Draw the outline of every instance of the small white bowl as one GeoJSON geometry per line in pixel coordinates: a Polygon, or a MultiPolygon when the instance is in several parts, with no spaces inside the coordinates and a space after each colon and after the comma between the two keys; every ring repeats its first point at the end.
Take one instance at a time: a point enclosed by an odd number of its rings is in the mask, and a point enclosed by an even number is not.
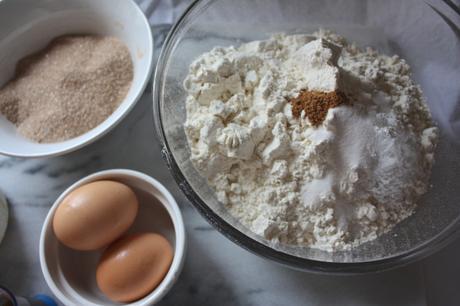
{"type": "Polygon", "coordinates": [[[118,37],[128,46],[134,66],[134,78],[129,92],[116,111],[98,126],[84,134],[72,139],[56,143],[40,144],[27,139],[18,133],[15,126],[0,114],[0,154],[22,157],[38,157],[60,155],[77,149],[94,141],[102,136],[110,130],[126,116],[141,96],[150,77],[153,64],[153,39],[151,29],[147,19],[134,1],[128,0],[12,0],[0,2],[0,88],[4,86],[14,75],[16,63],[22,58],[43,48],[55,37],[66,34],[88,34],[108,35],[118,37]]]}
{"type": "Polygon", "coordinates": [[[89,252],[77,251],[67,248],[58,241],[53,231],[52,222],[57,207],[68,194],[80,186],[95,181],[107,179],[118,181],[132,187],[139,199],[139,212],[128,233],[144,231],[161,233],[169,240],[174,249],[174,257],[170,268],[164,279],[150,294],[139,300],[126,305],[136,306],[151,305],[159,301],[171,288],[178,278],[183,265],[185,250],[185,231],[181,212],[175,200],[166,188],[156,180],[142,173],[130,170],[117,169],[99,172],[86,177],[75,183],[62,193],[52,206],[46,218],[42,229],[39,246],[39,253],[41,268],[45,279],[52,292],[66,306],[97,306],[122,305],[109,300],[99,289],[96,282],[96,267],[102,251],[93,251],[89,252]]]}

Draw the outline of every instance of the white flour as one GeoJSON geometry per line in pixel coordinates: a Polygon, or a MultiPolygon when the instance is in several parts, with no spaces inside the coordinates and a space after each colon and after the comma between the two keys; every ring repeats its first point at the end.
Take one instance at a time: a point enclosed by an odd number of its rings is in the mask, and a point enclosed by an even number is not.
{"type": "Polygon", "coordinates": [[[346,249],[377,237],[411,214],[415,208],[418,197],[426,192],[438,135],[419,88],[411,79],[409,67],[402,59],[379,54],[370,49],[361,50],[333,33],[321,31],[312,35],[276,36],[266,41],[255,41],[238,47],[215,48],[199,57],[192,65],[184,85],[189,94],[186,102],[187,114],[185,129],[191,149],[191,159],[198,171],[206,178],[220,200],[234,216],[254,232],[274,242],[308,246],[328,250],[346,249]],[[351,104],[330,109],[324,122],[318,127],[312,126],[306,117],[294,118],[287,99],[297,96],[302,89],[330,92],[338,89],[346,94],[351,104]]]}

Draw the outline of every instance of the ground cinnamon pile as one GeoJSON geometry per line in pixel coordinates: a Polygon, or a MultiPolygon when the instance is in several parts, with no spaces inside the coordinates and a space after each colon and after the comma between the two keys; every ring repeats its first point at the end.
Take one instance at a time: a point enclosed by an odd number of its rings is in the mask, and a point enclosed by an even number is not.
{"type": "Polygon", "coordinates": [[[338,91],[327,92],[315,91],[301,90],[298,96],[290,99],[289,101],[292,106],[292,113],[294,117],[299,118],[303,110],[310,122],[314,126],[319,126],[323,122],[327,115],[329,109],[336,107],[347,102],[346,97],[342,92],[338,91]]]}

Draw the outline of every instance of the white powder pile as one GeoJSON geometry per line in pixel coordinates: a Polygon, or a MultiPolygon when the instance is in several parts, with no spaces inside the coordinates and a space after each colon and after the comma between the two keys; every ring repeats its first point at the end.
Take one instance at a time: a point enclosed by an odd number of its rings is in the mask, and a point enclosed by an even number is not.
{"type": "Polygon", "coordinates": [[[187,114],[185,129],[191,150],[191,159],[198,171],[206,178],[220,200],[234,216],[252,231],[275,243],[303,245],[330,251],[345,249],[376,238],[413,213],[419,196],[426,192],[438,136],[420,89],[411,78],[409,66],[399,57],[382,55],[371,49],[361,50],[341,37],[330,32],[321,31],[311,35],[278,35],[266,41],[255,41],[238,47],[215,48],[199,57],[191,66],[184,85],[189,94],[186,102],[187,114]],[[296,97],[301,90],[328,92],[339,90],[346,95],[349,103],[329,110],[325,120],[318,126],[313,126],[303,112],[300,119],[293,116],[289,99],[296,97]]]}

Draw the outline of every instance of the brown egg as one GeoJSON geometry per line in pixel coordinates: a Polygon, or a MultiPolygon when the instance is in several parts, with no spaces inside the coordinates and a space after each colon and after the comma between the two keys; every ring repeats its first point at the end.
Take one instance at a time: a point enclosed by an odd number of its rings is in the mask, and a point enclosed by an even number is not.
{"type": "Polygon", "coordinates": [[[136,195],[130,187],[118,182],[105,180],[102,180],[86,184],[76,189],[67,195],[58,207],[53,218],[53,226],[54,232],[60,242],[69,247],[76,250],[95,250],[106,246],[121,236],[132,224],[137,214],[138,208],[138,201],[136,195]]]}
{"type": "Polygon", "coordinates": [[[96,277],[98,286],[103,293],[110,299],[117,302],[131,302],[139,299],[145,296],[151,292],[160,284],[170,267],[173,257],[173,251],[171,246],[167,239],[158,234],[152,233],[140,233],[124,237],[110,245],[104,252],[97,267],[96,277]]]}

